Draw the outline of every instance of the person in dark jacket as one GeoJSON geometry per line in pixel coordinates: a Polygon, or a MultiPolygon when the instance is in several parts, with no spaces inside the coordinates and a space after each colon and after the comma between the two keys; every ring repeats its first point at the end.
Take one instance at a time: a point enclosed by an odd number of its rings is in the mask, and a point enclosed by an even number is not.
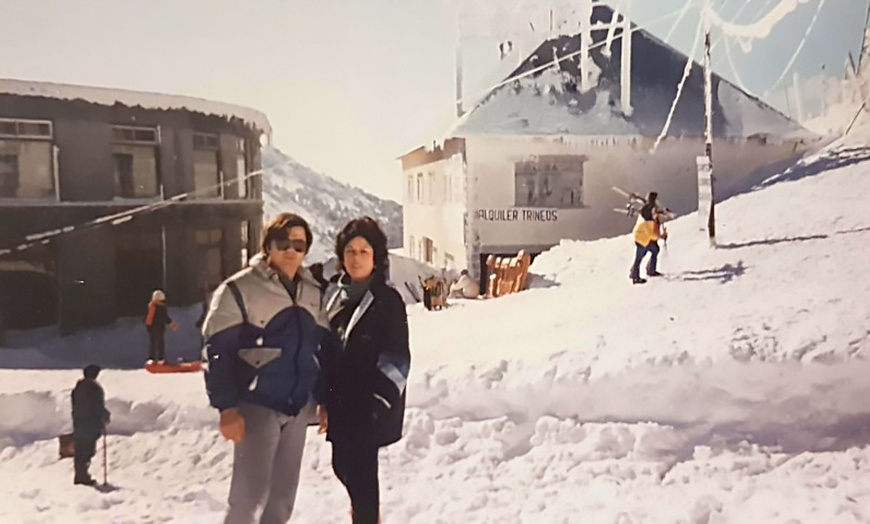
{"type": "Polygon", "coordinates": [[[74,465],[75,472],[74,483],[93,486],[97,482],[89,475],[89,468],[91,460],[95,454],[97,442],[110,420],[110,413],[105,406],[105,395],[103,389],[96,379],[102,369],[98,365],[90,364],[83,369],[84,377],[78,381],[72,392],[72,403],[73,435],[75,444],[74,465]]]}
{"type": "Polygon", "coordinates": [[[158,289],[153,292],[151,301],[148,306],[148,312],[145,320],[145,324],[149,334],[150,344],[150,349],[149,360],[160,362],[165,362],[165,332],[166,326],[170,326],[174,330],[178,330],[178,325],[169,317],[166,304],[166,298],[164,292],[158,289]]]}
{"type": "Polygon", "coordinates": [[[327,440],[331,442],[333,470],[346,489],[350,497],[354,524],[376,524],[379,520],[378,450],[401,439],[406,393],[405,388],[410,366],[409,338],[406,307],[399,293],[388,284],[388,256],[386,236],[373,219],[365,217],[349,222],[337,236],[336,253],[341,263],[341,277],[324,295],[333,335],[331,344],[325,348],[322,360],[327,388],[325,409],[320,412],[321,432],[327,432],[327,440]]]}
{"type": "Polygon", "coordinates": [[[307,426],[316,420],[316,403],[322,396],[315,388],[322,383],[318,358],[321,344],[329,335],[328,321],[322,306],[322,291],[320,285],[302,264],[314,240],[309,225],[303,218],[291,213],[281,213],[266,224],[262,237],[262,251],[251,260],[249,266],[227,279],[215,292],[203,328],[207,364],[206,387],[211,406],[219,410],[220,435],[234,443],[233,469],[225,524],[287,523],[293,512],[299,479],[307,426]]]}

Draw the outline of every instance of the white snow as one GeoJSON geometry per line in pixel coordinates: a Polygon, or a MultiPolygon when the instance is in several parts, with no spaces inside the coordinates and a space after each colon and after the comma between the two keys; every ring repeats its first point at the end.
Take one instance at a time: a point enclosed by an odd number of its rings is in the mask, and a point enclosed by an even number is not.
{"type": "MultiPolygon", "coordinates": [[[[716,206],[721,248],[709,249],[693,215],[673,221],[659,267],[667,277],[632,287],[627,276],[634,245],[629,237],[587,242],[565,242],[535,260],[531,291],[494,300],[460,301],[439,313],[408,307],[413,358],[404,439],[381,453],[382,514],[386,523],[761,523],[870,523],[870,324],[870,279],[864,254],[870,241],[870,130],[860,130],[757,189],[716,206]]],[[[69,391],[79,374],[74,370],[0,370],[0,477],[16,480],[0,484],[0,523],[218,522],[224,509],[231,468],[231,446],[218,437],[215,413],[207,407],[201,375],[160,376],[108,368],[101,376],[114,414],[108,441],[109,481],[121,489],[107,494],[71,485],[72,464],[57,460],[55,435],[69,427],[69,391]]],[[[312,428],[308,436],[294,523],[347,523],[348,500],[330,468],[330,448],[312,428]]],[[[102,462],[98,455],[91,470],[101,478],[102,462]]]]}
{"type": "Polygon", "coordinates": [[[806,121],[802,123],[806,128],[823,136],[837,135],[838,136],[844,132],[852,122],[858,114],[860,105],[850,101],[845,101],[828,107],[826,113],[806,121]]]}
{"type": "Polygon", "coordinates": [[[140,106],[147,109],[181,109],[229,118],[234,117],[254,126],[265,135],[272,135],[271,125],[265,114],[253,109],[232,104],[191,97],[106,88],[55,83],[28,81],[16,79],[0,78],[0,93],[24,96],[44,97],[68,100],[81,100],[100,105],[111,106],[119,103],[129,107],[140,106]]]}

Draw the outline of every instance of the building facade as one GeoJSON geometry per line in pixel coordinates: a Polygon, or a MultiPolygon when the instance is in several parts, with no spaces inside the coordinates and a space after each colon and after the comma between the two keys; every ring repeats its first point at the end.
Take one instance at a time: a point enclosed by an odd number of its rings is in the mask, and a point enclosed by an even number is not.
{"type": "MultiPolygon", "coordinates": [[[[640,193],[657,190],[666,205],[681,215],[698,210],[697,156],[704,154],[704,74],[696,63],[682,82],[687,57],[646,32],[635,27],[623,56],[623,29],[630,25],[604,4],[595,4],[591,28],[584,34],[548,38],[466,114],[462,116],[444,141],[402,155],[405,252],[411,257],[441,267],[469,269],[479,275],[488,254],[514,256],[521,249],[536,255],[565,239],[591,240],[628,233],[635,222],[613,211],[626,205],[626,199],[612,190],[613,186],[640,193]]],[[[740,192],[794,161],[819,138],[770,107],[714,74],[712,79],[713,157],[717,201],[740,192]]]]}
{"type": "Polygon", "coordinates": [[[63,332],[111,323],[120,316],[144,316],[152,290],[165,289],[170,305],[181,306],[201,301],[204,287],[212,287],[240,268],[258,244],[263,210],[261,177],[247,175],[260,169],[261,138],[271,134],[266,117],[253,111],[208,101],[173,96],[27,82],[0,80],[0,312],[6,329],[25,329],[58,323],[63,332]]]}

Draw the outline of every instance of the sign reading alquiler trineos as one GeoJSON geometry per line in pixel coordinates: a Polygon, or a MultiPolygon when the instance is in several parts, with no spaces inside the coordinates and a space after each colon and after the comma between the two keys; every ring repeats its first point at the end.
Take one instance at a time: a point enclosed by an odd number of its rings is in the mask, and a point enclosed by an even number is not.
{"type": "Polygon", "coordinates": [[[541,209],[519,208],[504,208],[488,209],[484,208],[477,210],[476,215],[479,220],[493,222],[554,222],[558,221],[558,209],[541,209]]]}

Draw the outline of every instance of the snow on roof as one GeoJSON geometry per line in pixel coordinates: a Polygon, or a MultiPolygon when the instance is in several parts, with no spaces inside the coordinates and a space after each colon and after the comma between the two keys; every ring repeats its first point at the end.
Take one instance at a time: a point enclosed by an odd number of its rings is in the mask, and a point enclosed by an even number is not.
{"type": "Polygon", "coordinates": [[[228,118],[237,118],[271,136],[272,132],[271,125],[266,115],[258,110],[232,104],[191,97],[108,88],[0,78],[0,94],[42,97],[69,100],[80,100],[100,105],[111,106],[118,103],[130,107],[139,106],[148,109],[175,110],[185,110],[228,118]]]}
{"type": "MultiPolygon", "coordinates": [[[[620,63],[622,42],[620,29],[610,49],[599,47],[609,41],[602,30],[591,33],[595,44],[590,52],[593,59],[584,62],[573,56],[580,52],[578,34],[547,35],[516,69],[478,101],[461,119],[456,119],[447,136],[464,137],[476,135],[564,135],[657,136],[663,127],[686,64],[687,56],[645,30],[634,26],[632,60],[631,114],[625,116],[620,109],[620,63]],[[592,89],[584,93],[579,83],[583,67],[588,67],[594,79],[592,89]]],[[[812,140],[815,135],[764,102],[735,86],[713,72],[713,132],[716,137],[736,139],[762,135],[781,140],[812,140]]],[[[668,132],[669,137],[704,136],[703,72],[701,65],[694,62],[668,132]]],[[[607,23],[615,16],[611,7],[599,3],[593,17],[595,23],[607,23]]]]}

